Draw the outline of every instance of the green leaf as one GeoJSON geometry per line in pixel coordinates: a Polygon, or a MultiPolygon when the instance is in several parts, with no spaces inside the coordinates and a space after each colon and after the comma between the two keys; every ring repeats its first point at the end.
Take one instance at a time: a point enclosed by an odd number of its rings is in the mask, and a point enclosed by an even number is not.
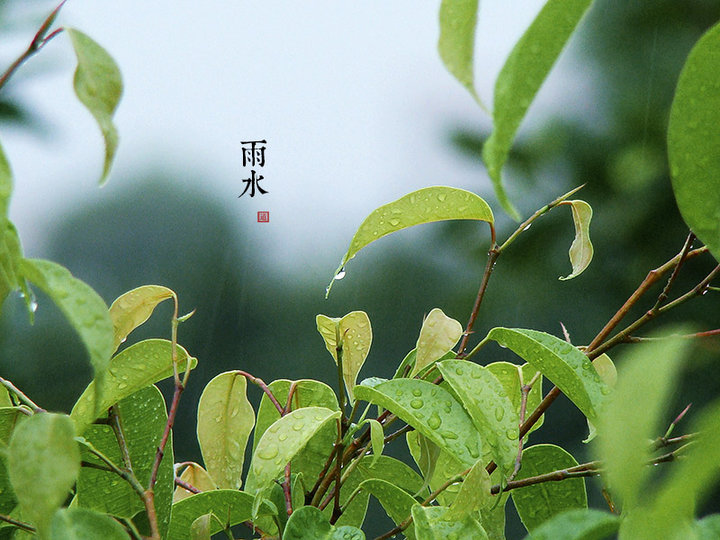
{"type": "Polygon", "coordinates": [[[720,537],[720,514],[712,514],[696,522],[696,526],[695,530],[697,535],[697,540],[714,540],[720,537]]]}
{"type": "Polygon", "coordinates": [[[473,64],[475,33],[479,0],[443,0],[439,11],[440,35],[438,45],[439,54],[449,72],[466,88],[480,105],[484,108],[474,87],[473,64]]]}
{"type": "Polygon", "coordinates": [[[199,517],[193,521],[190,530],[190,540],[211,540],[211,522],[214,516],[213,514],[206,514],[199,517]]]}
{"type": "Polygon", "coordinates": [[[0,144],[0,220],[7,219],[9,203],[13,188],[12,171],[3,149],[0,144]]]}
{"type": "MultiPolygon", "coordinates": [[[[451,538],[459,540],[487,540],[488,536],[478,521],[468,514],[462,520],[446,520],[444,517],[447,511],[446,507],[425,507],[417,504],[412,507],[412,515],[414,522],[415,533],[417,540],[445,540],[451,538]]],[[[407,534],[409,530],[403,532],[407,534]]]]}
{"type": "MultiPolygon", "coordinates": [[[[591,362],[601,378],[610,388],[614,388],[617,380],[617,372],[614,363],[607,354],[603,354],[595,359],[591,362]]],[[[587,438],[583,440],[583,443],[589,443],[594,439],[597,433],[596,426],[588,419],[587,421],[589,433],[587,438]]]]}
{"type": "Polygon", "coordinates": [[[532,530],[532,534],[527,536],[525,540],[600,540],[612,537],[617,532],[620,522],[619,517],[606,512],[586,508],[565,511],[556,515],[539,526],[532,530]]]}
{"type": "MultiPolygon", "coordinates": [[[[217,489],[216,483],[204,468],[195,462],[186,462],[185,467],[179,477],[183,481],[202,491],[207,491],[217,489]]],[[[177,485],[173,495],[173,503],[180,501],[193,495],[193,493],[177,485]]]]}
{"type": "Polygon", "coordinates": [[[265,431],[260,439],[254,452],[252,463],[252,470],[255,480],[254,489],[261,488],[276,478],[293,458],[325,424],[333,422],[340,417],[340,412],[321,407],[308,407],[293,411],[278,420],[265,431]]]}
{"type": "MultiPolygon", "coordinates": [[[[149,339],[131,346],[112,358],[101,391],[102,399],[98,407],[94,407],[95,386],[98,381],[92,381],[80,397],[73,408],[71,416],[75,422],[78,435],[82,433],[98,416],[95,411],[103,411],[119,401],[141,389],[173,375],[171,347],[171,341],[159,339],[149,339]]],[[[188,362],[192,370],[197,364],[197,359],[190,356],[184,348],[177,344],[178,371],[184,371],[188,362]]]]}
{"type": "Polygon", "coordinates": [[[484,460],[480,459],[471,469],[462,482],[459,492],[443,517],[444,521],[458,521],[473,513],[481,508],[492,506],[493,498],[491,491],[492,486],[490,477],[485,468],[484,460]]]}
{"type": "MultiPolygon", "coordinates": [[[[527,363],[521,366],[507,362],[494,362],[485,366],[498,380],[502,384],[506,394],[511,400],[514,406],[516,413],[519,419],[522,397],[522,386],[529,383],[538,371],[535,367],[527,363]]],[[[536,409],[542,400],[542,387],[543,377],[540,375],[527,396],[526,411],[532,411],[536,409]]],[[[528,434],[538,429],[544,424],[544,415],[542,415],[529,431],[528,434]]],[[[526,435],[523,440],[527,440],[528,435],[526,435]]]]}
{"type": "Polygon", "coordinates": [[[255,416],[253,408],[247,398],[247,380],[240,371],[229,371],[221,374],[212,379],[205,388],[199,400],[197,418],[197,435],[204,462],[209,473],[220,488],[237,489],[241,488],[245,448],[249,437],[255,423],[255,416]]]}
{"type": "Polygon", "coordinates": [[[441,309],[435,307],[424,320],[416,346],[416,362],[409,377],[415,376],[426,367],[439,359],[456,345],[463,333],[463,327],[459,322],[445,315],[441,309]]]}
{"type": "Polygon", "coordinates": [[[128,535],[123,527],[109,516],[90,510],[79,508],[59,509],[52,518],[51,527],[51,540],[94,540],[98,539],[109,540],[127,540],[128,535]]]}
{"type": "MultiPolygon", "coordinates": [[[[397,200],[377,208],[363,221],[351,241],[350,245],[335,274],[339,276],[346,263],[351,259],[363,248],[374,241],[391,233],[419,224],[448,220],[476,220],[494,223],[492,210],[483,199],[473,193],[460,189],[442,186],[435,186],[421,189],[406,195],[397,200]]],[[[327,289],[328,294],[335,278],[334,277],[327,289]]]]}
{"type": "Polygon", "coordinates": [[[61,414],[42,413],[34,415],[18,425],[11,438],[8,450],[8,469],[11,482],[23,514],[42,531],[47,530],[53,514],[65,500],[76,479],[80,469],[80,453],[76,442],[73,423],[68,416],[61,414]]]}
{"type": "Polygon", "coordinates": [[[623,500],[623,511],[630,511],[646,498],[646,482],[651,469],[646,465],[651,456],[649,442],[661,433],[661,423],[668,398],[676,388],[677,376],[688,351],[688,341],[680,339],[665,339],[635,345],[622,363],[616,387],[603,412],[596,422],[598,433],[594,448],[596,456],[605,462],[605,476],[609,489],[623,500]]]}
{"type": "Polygon", "coordinates": [[[79,335],[89,354],[90,363],[94,370],[95,386],[95,398],[98,403],[103,399],[104,383],[107,368],[113,351],[113,329],[107,306],[99,295],[87,284],[73,277],[67,269],[60,265],[50,261],[35,259],[23,259],[20,263],[21,272],[23,276],[43,290],[60,309],[79,335]]]}
{"type": "Polygon", "coordinates": [[[464,360],[446,360],[437,364],[445,381],[452,387],[483,439],[490,447],[493,459],[498,466],[506,472],[512,470],[518,453],[519,419],[513,404],[499,380],[486,368],[464,360]]]}
{"type": "Polygon", "coordinates": [[[176,296],[173,290],[162,286],[152,285],[145,285],[127,292],[116,299],[109,308],[109,313],[113,324],[114,334],[114,346],[116,350],[132,331],[148,320],[157,305],[163,301],[176,296]]]}
{"type": "Polygon", "coordinates": [[[354,527],[346,526],[336,527],[330,524],[329,520],[317,508],[310,506],[304,506],[294,511],[288,520],[285,531],[283,535],[283,540],[365,540],[365,536],[362,531],[354,527]]]}
{"type": "MultiPolygon", "coordinates": [[[[558,482],[548,482],[536,484],[512,490],[511,495],[518,513],[525,527],[531,532],[541,524],[555,515],[570,509],[587,509],[587,497],[584,478],[571,478],[558,482]]],[[[522,456],[522,467],[516,479],[520,480],[559,470],[570,468],[578,465],[577,461],[567,452],[558,446],[547,444],[540,444],[524,449],[522,456]]]]}
{"type": "MultiPolygon", "coordinates": [[[[420,491],[424,491],[430,485],[435,473],[435,471],[441,452],[440,448],[434,443],[426,437],[416,431],[411,431],[406,435],[408,447],[424,479],[425,479],[420,491]]],[[[463,468],[460,464],[457,468],[463,468]]]]}
{"type": "Polygon", "coordinates": [[[120,71],[112,57],[98,44],[87,35],[75,29],[67,28],[78,62],[74,77],[74,89],[78,98],[94,117],[103,135],[105,143],[105,157],[103,171],[100,180],[101,185],[105,182],[114,158],[118,143],[118,136],[116,128],[112,120],[123,91],[123,86],[120,71]]]}
{"type": "Polygon", "coordinates": [[[589,231],[589,227],[592,216],[592,209],[590,205],[584,201],[580,200],[570,200],[560,204],[571,204],[573,220],[575,228],[575,237],[569,250],[569,256],[573,271],[570,275],[558,278],[561,280],[569,280],[581,274],[589,265],[593,257],[593,246],[590,240],[589,231]]]}
{"type": "Polygon", "coordinates": [[[17,424],[28,417],[27,413],[18,407],[3,407],[0,408],[0,448],[6,447],[17,424]]]}
{"type": "Polygon", "coordinates": [[[518,219],[519,215],[510,202],[502,185],[501,173],[517,131],[529,107],[574,30],[591,4],[591,0],[548,0],[535,19],[514,47],[497,78],[495,86],[493,118],[494,127],[491,135],[483,147],[482,155],[501,205],[513,218],[518,219]]]}
{"type": "Polygon", "coordinates": [[[367,419],[366,421],[370,427],[370,432],[371,444],[373,455],[373,462],[375,462],[382,454],[384,447],[384,434],[382,426],[376,419],[367,419]]]}
{"type": "Polygon", "coordinates": [[[343,378],[351,403],[354,402],[353,388],[356,384],[357,376],[369,352],[372,341],[372,329],[368,315],[363,311],[354,311],[341,318],[331,318],[324,315],[317,315],[316,322],[318,331],[324,339],[326,347],[335,360],[336,366],[338,361],[338,347],[342,352],[342,360],[343,378]]]}
{"type": "MultiPolygon", "coordinates": [[[[412,506],[418,502],[407,492],[392,483],[385,480],[375,478],[366,480],[360,484],[359,489],[367,492],[373,495],[380,503],[389,517],[390,517],[397,526],[410,517],[412,506]]],[[[412,528],[403,531],[407,538],[411,540],[415,538],[412,528]]]]}
{"type": "Polygon", "coordinates": [[[720,205],[720,160],[716,151],[720,144],[720,132],[717,128],[720,122],[720,24],[716,24],[702,36],[691,51],[680,75],[670,113],[668,129],[668,152],[673,188],[678,207],[684,220],[700,240],[705,244],[716,259],[720,260],[720,225],[718,219],[718,209],[720,205]]]}
{"type": "Polygon", "coordinates": [[[480,456],[482,446],[480,437],[471,420],[462,407],[448,391],[429,382],[415,379],[399,379],[382,382],[371,388],[360,384],[356,389],[356,397],[389,410],[439,446],[446,450],[468,468],[473,465],[480,456]]]}
{"type": "Polygon", "coordinates": [[[485,339],[491,339],[508,348],[525,360],[557,386],[589,419],[593,420],[610,390],[593,368],[590,360],[576,347],[554,336],[534,330],[522,329],[493,328],[485,339]]]}

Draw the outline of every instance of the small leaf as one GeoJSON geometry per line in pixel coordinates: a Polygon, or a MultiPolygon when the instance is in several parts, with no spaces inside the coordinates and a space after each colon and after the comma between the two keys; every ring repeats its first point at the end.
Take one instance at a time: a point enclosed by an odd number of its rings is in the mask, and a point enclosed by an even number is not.
{"type": "MultiPolygon", "coordinates": [[[[198,464],[193,462],[188,462],[182,472],[179,479],[198,489],[202,492],[216,489],[217,486],[215,482],[205,469],[198,464]]],[[[195,494],[177,485],[173,495],[173,504],[179,501],[194,495],[195,494]]]]}
{"type": "Polygon", "coordinates": [[[529,107],[567,42],[593,0],[548,0],[535,19],[514,47],[497,78],[495,86],[493,118],[494,125],[492,134],[483,147],[482,155],[501,205],[513,218],[518,219],[519,215],[510,202],[502,185],[501,173],[517,131],[529,107]]]}
{"type": "Polygon", "coordinates": [[[717,149],[720,145],[720,94],[720,24],[716,24],[703,35],[690,52],[679,78],[670,112],[668,131],[668,153],[674,194],[682,217],[698,238],[705,244],[716,259],[720,260],[720,228],[718,224],[718,209],[720,205],[720,163],[717,158],[717,149]]]}
{"type": "Polygon", "coordinates": [[[211,540],[211,522],[213,518],[213,514],[205,514],[194,520],[190,529],[190,540],[211,540]]]}
{"type": "Polygon", "coordinates": [[[9,203],[13,188],[12,171],[3,149],[0,144],[0,220],[7,220],[9,203]]]}
{"type": "MultiPolygon", "coordinates": [[[[591,362],[601,378],[610,388],[614,388],[617,380],[617,372],[613,362],[607,354],[603,354],[595,359],[591,362]]],[[[588,419],[587,421],[589,434],[587,438],[582,441],[586,444],[593,440],[597,433],[596,426],[588,419]]]]}
{"type": "MultiPolygon", "coordinates": [[[[536,368],[527,363],[521,366],[507,362],[494,362],[485,366],[500,382],[514,405],[514,409],[519,419],[522,399],[522,386],[529,383],[538,371],[536,368]]],[[[527,396],[526,411],[532,411],[536,409],[542,400],[542,387],[543,377],[540,375],[527,396]]],[[[528,434],[540,428],[544,422],[544,415],[542,415],[529,431],[528,434]]],[[[528,435],[523,438],[526,440],[528,435]]]]}
{"type": "Polygon", "coordinates": [[[122,526],[108,515],[81,508],[59,509],[52,518],[50,537],[54,540],[92,540],[96,539],[111,540],[127,540],[128,534],[122,526]]]}
{"type": "Polygon", "coordinates": [[[467,89],[480,105],[484,108],[474,88],[473,63],[476,24],[479,0],[443,0],[439,11],[440,35],[438,45],[438,51],[448,71],[467,89]]]}
{"type": "Polygon", "coordinates": [[[476,463],[465,477],[461,485],[459,492],[443,517],[444,521],[455,521],[462,520],[467,516],[472,514],[481,508],[492,506],[493,501],[493,497],[491,493],[491,482],[490,477],[485,468],[484,460],[480,459],[476,463]]]}
{"type": "Polygon", "coordinates": [[[65,500],[76,479],[80,469],[80,453],[76,442],[73,423],[68,416],[61,414],[41,413],[34,415],[18,425],[11,438],[8,450],[8,467],[10,479],[24,516],[37,525],[40,531],[47,531],[53,514],[65,500]]]}
{"type": "Polygon", "coordinates": [[[207,384],[199,400],[197,422],[197,436],[204,462],[209,473],[219,488],[236,489],[241,488],[245,448],[255,422],[254,410],[247,398],[247,380],[238,370],[219,374],[207,384]]]}
{"type": "Polygon", "coordinates": [[[581,200],[564,201],[562,204],[571,204],[573,220],[575,228],[575,237],[569,250],[569,255],[573,270],[571,274],[565,277],[560,277],[559,280],[569,280],[581,274],[589,265],[593,257],[593,246],[590,240],[589,231],[589,227],[592,216],[592,209],[589,204],[581,200]]]}
{"type": "Polygon", "coordinates": [[[373,419],[366,420],[370,427],[370,431],[371,445],[373,453],[373,465],[382,454],[384,447],[384,434],[382,426],[377,420],[373,419]]]}
{"type": "Polygon", "coordinates": [[[365,540],[366,537],[362,531],[354,527],[346,526],[336,527],[330,524],[329,520],[317,508],[310,506],[304,506],[294,511],[288,520],[283,536],[283,540],[365,540]]]}
{"type": "Polygon", "coordinates": [[[341,318],[331,318],[324,315],[317,315],[316,320],[317,329],[325,341],[325,345],[337,364],[338,360],[338,336],[340,340],[340,347],[342,351],[342,358],[343,378],[351,403],[354,402],[353,388],[356,384],[357,376],[369,352],[372,341],[372,330],[369,318],[364,311],[354,311],[341,318]]]}
{"type": "MultiPolygon", "coordinates": [[[[421,469],[425,480],[420,490],[413,493],[417,497],[427,496],[427,487],[433,492],[448,481],[458,476],[468,468],[449,453],[436,445],[423,435],[415,431],[409,431],[406,437],[408,447],[415,461],[421,469]],[[427,462],[428,458],[432,460],[429,468],[427,462]]],[[[452,504],[462,484],[452,483],[438,495],[438,502],[446,506],[452,504]]]]}
{"type": "Polygon", "coordinates": [[[527,536],[525,540],[600,540],[613,537],[619,528],[620,518],[612,514],[592,509],[585,508],[566,511],[558,514],[532,530],[532,534],[527,536]]]}
{"type": "MultiPolygon", "coordinates": [[[[336,272],[337,275],[349,260],[353,258],[361,249],[376,240],[391,233],[419,224],[448,220],[476,220],[494,223],[492,210],[483,199],[473,193],[460,189],[442,186],[436,186],[421,189],[404,196],[397,200],[377,208],[363,221],[351,241],[349,248],[336,272]]],[[[327,291],[328,295],[333,282],[331,281],[327,291]]]]}
{"type": "Polygon", "coordinates": [[[105,182],[114,158],[118,143],[118,137],[116,128],[112,120],[113,115],[122,95],[123,87],[120,71],[112,57],[98,44],[87,35],[75,29],[67,28],[78,62],[74,77],[74,89],[78,98],[92,114],[101,130],[105,143],[105,159],[100,184],[105,182]]]}
{"type": "Polygon", "coordinates": [[[501,345],[509,348],[543,374],[561,390],[589,419],[593,420],[610,389],[602,380],[594,369],[589,359],[576,347],[554,336],[534,330],[520,329],[493,328],[488,335],[488,339],[496,340],[501,345]]]}
{"type": "MultiPolygon", "coordinates": [[[[587,509],[587,497],[584,478],[571,478],[558,482],[547,482],[528,486],[512,490],[511,495],[521,520],[530,533],[541,524],[555,515],[570,509],[587,509]]],[[[524,449],[522,456],[522,467],[516,479],[520,480],[558,470],[565,469],[578,465],[577,461],[568,453],[560,447],[549,444],[540,444],[524,449]]]]}
{"type": "Polygon", "coordinates": [[[409,377],[417,375],[421,370],[439,359],[456,345],[463,333],[463,326],[457,321],[449,317],[439,308],[434,308],[424,320],[416,346],[416,362],[409,377]]]}
{"type": "Polygon", "coordinates": [[[152,285],[145,285],[127,292],[116,299],[109,308],[109,313],[113,324],[114,334],[114,346],[116,350],[132,331],[148,320],[157,305],[167,299],[175,297],[175,293],[170,289],[162,286],[152,285]]]}
{"type": "Polygon", "coordinates": [[[418,490],[418,495],[431,485],[431,482],[435,474],[435,470],[441,453],[440,447],[439,447],[429,439],[416,431],[412,431],[407,433],[407,443],[410,451],[422,475],[425,480],[420,490],[418,490]]]}
{"type": "Polygon", "coordinates": [[[441,506],[424,507],[416,503],[412,508],[412,515],[414,522],[415,535],[418,540],[443,540],[454,538],[465,540],[488,540],[488,536],[483,528],[475,518],[469,515],[464,516],[461,520],[445,520],[447,509],[441,506]]]}
{"type": "MultiPolygon", "coordinates": [[[[410,494],[388,481],[376,478],[367,480],[361,483],[358,488],[373,495],[380,503],[389,517],[398,525],[410,516],[412,507],[417,502],[410,494]]],[[[402,532],[411,540],[415,538],[411,527],[402,532]]]]}
{"type": "Polygon", "coordinates": [[[333,422],[340,417],[340,412],[321,407],[307,407],[292,412],[281,418],[268,428],[260,439],[254,452],[252,463],[252,470],[255,480],[254,489],[261,488],[279,476],[289,461],[309,442],[313,435],[329,422],[333,422]]]}

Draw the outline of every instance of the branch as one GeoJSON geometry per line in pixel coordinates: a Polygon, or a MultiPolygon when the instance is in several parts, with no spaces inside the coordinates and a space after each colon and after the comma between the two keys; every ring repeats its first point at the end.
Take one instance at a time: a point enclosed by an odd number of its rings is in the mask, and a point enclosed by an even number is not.
{"type": "Polygon", "coordinates": [[[47,411],[36,404],[13,384],[12,382],[1,377],[0,378],[0,384],[6,388],[9,391],[16,395],[20,401],[27,405],[35,413],[42,413],[47,411]]]}
{"type": "Polygon", "coordinates": [[[193,494],[197,494],[203,491],[176,476],[174,479],[174,483],[178,486],[193,494]]]}
{"type": "Polygon", "coordinates": [[[35,533],[36,529],[31,524],[20,521],[15,519],[10,516],[5,515],[0,513],[0,521],[2,521],[12,525],[23,530],[31,533],[35,533]]]}

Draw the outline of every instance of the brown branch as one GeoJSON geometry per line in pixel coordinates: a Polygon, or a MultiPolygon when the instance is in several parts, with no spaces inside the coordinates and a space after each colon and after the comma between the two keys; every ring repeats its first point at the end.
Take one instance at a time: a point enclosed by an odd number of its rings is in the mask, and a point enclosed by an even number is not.
{"type": "Polygon", "coordinates": [[[260,387],[267,396],[271,401],[282,417],[284,414],[284,407],[279,403],[277,399],[269,388],[267,384],[260,378],[252,375],[242,370],[237,370],[238,373],[243,376],[252,383],[260,387]]]}
{"type": "Polygon", "coordinates": [[[174,477],[174,484],[180,487],[191,493],[196,494],[200,493],[203,491],[178,477],[174,477]]]}
{"type": "Polygon", "coordinates": [[[32,533],[36,532],[36,529],[31,524],[20,521],[15,519],[8,515],[0,514],[0,521],[2,521],[12,525],[25,531],[32,533]]]}

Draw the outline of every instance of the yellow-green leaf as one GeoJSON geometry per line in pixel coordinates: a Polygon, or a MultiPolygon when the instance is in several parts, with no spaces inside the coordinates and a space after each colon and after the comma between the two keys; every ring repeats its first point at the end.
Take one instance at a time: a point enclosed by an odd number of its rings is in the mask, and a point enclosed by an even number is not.
{"type": "Polygon", "coordinates": [[[416,346],[416,360],[410,376],[414,376],[427,366],[438,360],[456,345],[463,333],[463,327],[458,321],[449,317],[439,308],[434,308],[424,320],[416,346]]]}
{"type": "Polygon", "coordinates": [[[438,44],[438,51],[443,62],[450,73],[467,89],[480,105],[484,108],[474,87],[473,65],[475,33],[479,0],[443,0],[439,12],[439,18],[440,34],[438,44]]]}
{"type": "Polygon", "coordinates": [[[593,257],[593,246],[590,240],[589,231],[589,227],[592,216],[592,209],[589,204],[581,200],[571,200],[560,204],[571,204],[573,220],[575,228],[575,237],[569,250],[569,256],[572,266],[572,273],[568,276],[558,278],[561,280],[569,280],[581,274],[589,265],[593,257]]]}
{"type": "Polygon", "coordinates": [[[490,477],[485,468],[484,460],[481,459],[473,466],[462,482],[459,492],[443,517],[444,520],[449,521],[461,520],[481,508],[491,506],[493,502],[493,497],[490,490],[492,486],[490,477]]]}
{"type": "Polygon", "coordinates": [[[145,285],[127,292],[116,299],[109,308],[110,317],[113,323],[114,335],[114,346],[116,350],[132,331],[148,320],[157,305],[168,298],[175,297],[175,293],[170,289],[162,286],[152,285],[145,285]]]}
{"type": "MultiPolygon", "coordinates": [[[[216,489],[217,485],[204,468],[195,462],[188,462],[179,477],[183,481],[196,488],[202,492],[216,489]]],[[[173,504],[191,496],[195,494],[177,485],[173,495],[173,504]]]]}
{"type": "Polygon", "coordinates": [[[50,539],[55,540],[88,540],[92,539],[115,540],[126,540],[128,537],[127,533],[120,523],[108,515],[82,508],[59,509],[52,518],[50,539]]]}

